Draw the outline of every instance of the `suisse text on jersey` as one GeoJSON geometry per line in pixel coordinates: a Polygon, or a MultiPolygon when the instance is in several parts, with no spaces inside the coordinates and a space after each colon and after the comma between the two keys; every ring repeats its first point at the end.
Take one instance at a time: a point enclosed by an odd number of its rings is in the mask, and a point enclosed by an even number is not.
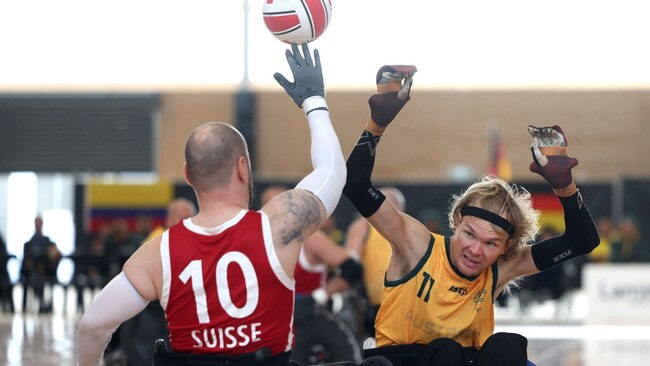
{"type": "Polygon", "coordinates": [[[236,347],[242,347],[254,342],[260,341],[261,332],[258,329],[262,323],[244,324],[236,327],[232,326],[221,328],[211,328],[200,330],[192,330],[191,335],[195,342],[194,347],[197,348],[201,347],[225,349],[230,349],[236,347]]]}

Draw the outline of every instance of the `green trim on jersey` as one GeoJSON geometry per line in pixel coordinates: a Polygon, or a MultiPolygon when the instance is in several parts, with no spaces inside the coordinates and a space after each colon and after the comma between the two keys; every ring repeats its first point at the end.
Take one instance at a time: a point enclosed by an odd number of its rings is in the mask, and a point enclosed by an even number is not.
{"type": "Polygon", "coordinates": [[[427,249],[424,255],[414,268],[410,271],[407,275],[400,279],[392,281],[387,280],[385,275],[384,278],[384,287],[394,287],[404,283],[416,276],[424,265],[428,260],[432,252],[435,240],[432,235],[427,249]]]}
{"type": "Polygon", "coordinates": [[[496,301],[495,295],[498,279],[498,264],[497,266],[498,261],[491,266],[492,268],[492,281],[493,279],[492,288],[492,302],[494,305],[495,299],[496,301]]]}
{"type": "Polygon", "coordinates": [[[474,281],[478,276],[467,276],[460,272],[457,268],[453,263],[450,254],[450,239],[449,237],[445,237],[445,246],[447,259],[453,271],[459,276],[464,279],[466,279],[470,281],[474,281]]]}

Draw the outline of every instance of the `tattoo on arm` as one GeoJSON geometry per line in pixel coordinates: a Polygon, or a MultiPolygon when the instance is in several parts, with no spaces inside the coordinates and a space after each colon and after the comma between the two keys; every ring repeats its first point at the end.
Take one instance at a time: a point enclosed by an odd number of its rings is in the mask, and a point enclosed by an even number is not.
{"type": "Polygon", "coordinates": [[[283,203],[282,212],[282,220],[280,220],[279,231],[282,244],[287,245],[294,240],[303,240],[303,231],[311,226],[319,225],[322,220],[321,213],[320,202],[312,193],[298,193],[289,191],[285,193],[287,198],[283,203]]]}

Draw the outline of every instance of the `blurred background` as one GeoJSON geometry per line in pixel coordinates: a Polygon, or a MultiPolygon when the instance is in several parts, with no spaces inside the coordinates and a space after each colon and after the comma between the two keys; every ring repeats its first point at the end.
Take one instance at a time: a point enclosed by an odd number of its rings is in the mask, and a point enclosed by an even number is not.
{"type": "MultiPolygon", "coordinates": [[[[581,161],[574,174],[604,240],[592,255],[526,280],[522,288],[498,303],[497,326],[524,334],[530,341],[530,359],[540,365],[643,365],[650,355],[650,316],[643,309],[650,305],[650,198],[650,146],[646,138],[650,123],[650,50],[645,45],[650,26],[646,19],[650,6],[644,1],[617,0],[531,1],[512,0],[447,2],[443,1],[332,0],[333,17],[325,34],[311,45],[320,51],[332,120],[346,157],[368,119],[367,98],[374,93],[375,72],[384,64],[417,64],[411,101],[383,140],[373,178],[377,184],[400,187],[406,198],[406,212],[445,232],[449,197],[482,175],[494,174],[529,189],[542,216],[543,236],[563,232],[562,208],[546,184],[528,170],[530,138],[525,126],[559,124],[568,136],[570,154],[581,161]]],[[[303,113],[273,80],[273,72],[290,73],[283,53],[287,46],[272,36],[261,19],[263,0],[197,1],[0,1],[0,234],[3,246],[1,269],[0,365],[74,364],[74,336],[78,319],[94,295],[156,226],[164,225],[167,204],[176,197],[196,198],[182,177],[184,139],[198,125],[208,121],[230,122],[243,132],[251,151],[257,193],[272,184],[294,184],[311,169],[308,132],[303,113]],[[49,239],[43,250],[32,255],[32,265],[25,265],[25,247],[40,232],[49,239]]],[[[342,238],[356,212],[344,197],[334,215],[334,228],[342,238]]]]}

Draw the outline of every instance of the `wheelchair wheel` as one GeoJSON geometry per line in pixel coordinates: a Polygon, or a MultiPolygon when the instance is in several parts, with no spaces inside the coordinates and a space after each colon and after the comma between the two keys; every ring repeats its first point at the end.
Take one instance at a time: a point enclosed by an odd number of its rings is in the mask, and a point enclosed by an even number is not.
{"type": "Polygon", "coordinates": [[[312,314],[306,317],[300,316],[303,320],[295,324],[295,344],[291,359],[303,365],[308,365],[323,364],[344,361],[350,361],[356,363],[362,362],[362,354],[358,343],[352,332],[341,318],[322,308],[317,308],[314,309],[312,314]]]}
{"type": "Polygon", "coordinates": [[[124,352],[127,358],[129,365],[151,365],[153,361],[154,342],[159,339],[169,340],[164,313],[158,301],[156,301],[150,303],[143,311],[120,326],[119,333],[120,347],[124,352]]]}

